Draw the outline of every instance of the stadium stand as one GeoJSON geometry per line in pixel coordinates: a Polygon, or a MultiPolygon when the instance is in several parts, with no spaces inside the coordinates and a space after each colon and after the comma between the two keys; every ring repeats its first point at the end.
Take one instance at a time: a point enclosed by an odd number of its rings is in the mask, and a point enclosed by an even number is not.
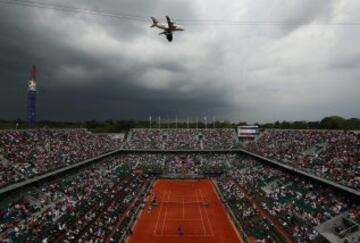
{"type": "Polygon", "coordinates": [[[129,153],[124,156],[129,160],[133,161],[134,165],[134,169],[138,169],[151,174],[185,174],[183,173],[196,175],[203,174],[218,174],[223,172],[229,167],[230,163],[237,156],[234,154],[219,154],[215,153],[201,154],[194,154],[190,155],[185,153],[181,154],[155,153],[129,153]]]}
{"type": "MultiPolygon", "coordinates": [[[[121,242],[131,231],[131,225],[147,195],[146,191],[158,176],[172,174],[181,178],[185,175],[200,175],[212,178],[221,192],[224,201],[251,242],[360,242],[360,204],[343,192],[312,179],[288,171],[265,161],[253,158],[238,151],[228,151],[237,145],[236,132],[230,129],[133,129],[125,142],[114,140],[105,135],[96,135],[81,129],[69,130],[36,130],[0,131],[0,181],[2,186],[29,178],[118,148],[123,144],[125,149],[111,156],[98,160],[83,167],[74,169],[65,174],[42,181],[13,196],[8,195],[0,200],[0,242],[121,242]]],[[[245,145],[246,149],[275,160],[359,190],[359,134],[355,132],[316,130],[310,131],[296,130],[268,130],[255,140],[245,145]]]]}
{"type": "Polygon", "coordinates": [[[48,242],[56,240],[60,242],[69,242],[75,239],[86,241],[90,239],[101,241],[116,234],[118,229],[124,227],[129,216],[126,212],[130,203],[136,199],[140,201],[138,194],[143,185],[149,183],[144,177],[132,175],[130,169],[121,173],[116,169],[128,158],[120,159],[114,157],[106,159],[101,163],[91,166],[77,173],[45,183],[39,187],[35,186],[20,198],[10,201],[6,207],[0,209],[0,242],[48,242]]]}
{"type": "Polygon", "coordinates": [[[231,149],[237,142],[237,137],[234,129],[133,129],[130,131],[131,137],[125,144],[124,149],[151,149],[174,150],[192,150],[215,149],[231,149]]]}
{"type": "Polygon", "coordinates": [[[360,133],[351,131],[323,130],[266,130],[258,139],[245,145],[245,149],[263,156],[303,170],[307,172],[358,190],[360,189],[360,133]]]}
{"type": "Polygon", "coordinates": [[[278,242],[285,242],[281,235],[278,233],[267,219],[262,217],[255,206],[248,200],[240,190],[235,183],[228,178],[222,177],[217,180],[217,183],[224,196],[226,201],[230,207],[238,221],[242,226],[246,234],[250,238],[256,239],[257,241],[278,242]]]}
{"type": "MultiPolygon", "coordinates": [[[[297,242],[303,242],[314,241],[319,238],[319,233],[314,227],[323,223],[345,212],[352,212],[357,210],[358,206],[352,204],[345,195],[337,193],[333,190],[303,179],[299,177],[290,175],[278,169],[273,168],[269,165],[264,164],[252,159],[247,158],[243,159],[241,158],[233,163],[237,170],[231,170],[231,176],[236,184],[245,191],[267,211],[269,215],[285,229],[297,242]]],[[[321,236],[320,240],[323,240],[321,236]]]]}
{"type": "Polygon", "coordinates": [[[98,155],[120,148],[121,140],[115,140],[106,135],[97,135],[89,132],[83,129],[61,130],[55,130],[41,129],[39,130],[10,130],[0,131],[0,188],[4,186],[31,178],[86,159],[92,158],[98,155]]]}

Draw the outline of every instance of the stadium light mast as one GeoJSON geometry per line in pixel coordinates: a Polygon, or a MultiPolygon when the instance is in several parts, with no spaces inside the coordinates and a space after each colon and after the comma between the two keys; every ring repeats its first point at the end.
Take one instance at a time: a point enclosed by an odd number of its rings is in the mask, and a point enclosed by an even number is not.
{"type": "Polygon", "coordinates": [[[30,128],[34,126],[36,121],[36,108],[37,88],[37,69],[35,64],[32,65],[28,83],[27,100],[27,123],[30,128]]]}

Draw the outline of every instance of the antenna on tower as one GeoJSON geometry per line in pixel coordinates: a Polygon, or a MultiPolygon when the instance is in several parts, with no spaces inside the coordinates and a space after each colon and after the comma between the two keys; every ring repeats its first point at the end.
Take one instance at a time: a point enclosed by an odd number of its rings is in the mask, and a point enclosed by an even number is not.
{"type": "Polygon", "coordinates": [[[32,80],[36,81],[36,77],[37,73],[36,66],[34,63],[31,67],[30,78],[30,80],[32,80]]]}
{"type": "Polygon", "coordinates": [[[37,86],[37,69],[35,64],[33,64],[31,68],[30,75],[28,83],[27,100],[27,119],[28,127],[32,128],[35,124],[36,120],[36,106],[37,86]]]}

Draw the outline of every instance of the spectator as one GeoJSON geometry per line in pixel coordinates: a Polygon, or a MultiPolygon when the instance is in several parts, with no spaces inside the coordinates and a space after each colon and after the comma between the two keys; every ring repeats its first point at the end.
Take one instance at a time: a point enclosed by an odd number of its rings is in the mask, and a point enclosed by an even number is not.
{"type": "Polygon", "coordinates": [[[120,141],[111,139],[108,135],[96,135],[82,129],[64,130],[52,130],[43,129],[39,130],[20,130],[0,131],[0,188],[10,184],[24,180],[78,162],[94,157],[103,153],[108,152],[120,147],[120,141]]]}

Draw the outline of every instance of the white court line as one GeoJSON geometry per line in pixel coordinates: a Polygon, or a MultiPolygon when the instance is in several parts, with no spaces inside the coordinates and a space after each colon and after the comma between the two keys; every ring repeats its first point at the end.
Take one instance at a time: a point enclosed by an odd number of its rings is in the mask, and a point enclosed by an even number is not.
{"type": "Polygon", "coordinates": [[[184,196],[183,198],[183,212],[182,217],[184,220],[185,216],[185,206],[184,203],[185,205],[184,200],[184,196]]]}
{"type": "MultiPolygon", "coordinates": [[[[203,232],[204,236],[205,235],[207,234],[205,226],[203,219],[200,205],[198,205],[198,208],[200,213],[201,221],[203,229],[204,234],[203,232]]],[[[195,190],[196,195],[196,199],[199,200],[198,195],[198,190],[195,190]]]]}
{"type": "Polygon", "coordinates": [[[198,218],[192,219],[188,219],[184,218],[186,219],[178,218],[168,218],[167,221],[200,221],[202,220],[198,218]]]}
{"type": "MultiPolygon", "coordinates": [[[[213,237],[212,235],[196,234],[187,233],[182,235],[183,239],[184,237],[193,238],[202,238],[213,237]]],[[[155,237],[160,237],[165,238],[163,237],[172,238],[179,238],[179,235],[177,234],[165,234],[161,235],[155,235],[155,237]]]]}
{"type": "Polygon", "coordinates": [[[213,183],[211,183],[212,185],[211,184],[212,190],[216,196],[219,201],[221,202],[221,200],[220,196],[219,196],[217,191],[215,189],[214,185],[212,184],[215,183],[213,180],[211,180],[213,183]]]}
{"type": "MultiPolygon", "coordinates": [[[[164,229],[166,223],[166,219],[167,215],[168,207],[166,207],[165,212],[163,223],[161,233],[161,235],[163,235],[164,229]]],[[[169,201],[169,200],[171,196],[172,191],[170,190],[169,192],[167,201],[169,201]]]]}
{"type": "MultiPolygon", "coordinates": [[[[160,206],[159,213],[155,226],[153,234],[156,235],[156,233],[160,219],[160,217],[162,210],[163,206],[162,205],[158,205],[160,206]]],[[[162,198],[163,200],[166,194],[165,192],[162,196],[162,198]]],[[[164,200],[159,201],[161,202],[164,200]]]]}
{"type": "MultiPolygon", "coordinates": [[[[204,209],[205,213],[207,217],[208,223],[210,227],[211,235],[215,236],[214,235],[214,233],[211,222],[210,221],[207,209],[204,209]]],[[[201,196],[201,198],[204,202],[204,198],[201,190],[198,190],[201,196]]]]}

